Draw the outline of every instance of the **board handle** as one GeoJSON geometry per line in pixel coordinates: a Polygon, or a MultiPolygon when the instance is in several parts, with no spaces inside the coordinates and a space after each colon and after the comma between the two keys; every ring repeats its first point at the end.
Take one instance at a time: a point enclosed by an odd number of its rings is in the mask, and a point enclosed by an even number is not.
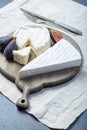
{"type": "Polygon", "coordinates": [[[23,110],[28,108],[29,106],[28,95],[29,97],[30,90],[25,87],[23,90],[23,94],[21,98],[17,100],[16,106],[20,109],[23,110]]]}

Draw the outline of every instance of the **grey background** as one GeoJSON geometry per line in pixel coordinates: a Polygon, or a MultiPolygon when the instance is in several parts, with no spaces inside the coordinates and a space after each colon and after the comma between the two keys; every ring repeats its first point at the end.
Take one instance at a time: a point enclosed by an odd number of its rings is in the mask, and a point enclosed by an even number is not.
{"type": "MultiPolygon", "coordinates": [[[[11,102],[0,93],[0,130],[49,130],[49,128],[39,122],[33,117],[22,111],[22,112],[17,109],[15,105],[16,104],[14,104],[11,102]]],[[[87,130],[87,110],[83,113],[82,112],[82,116],[81,114],[77,119],[67,130],[87,130]]],[[[0,8],[1,8],[13,0],[0,0],[0,8]]],[[[87,6],[87,0],[72,0],[74,1],[84,5],[85,6],[87,6]]]]}

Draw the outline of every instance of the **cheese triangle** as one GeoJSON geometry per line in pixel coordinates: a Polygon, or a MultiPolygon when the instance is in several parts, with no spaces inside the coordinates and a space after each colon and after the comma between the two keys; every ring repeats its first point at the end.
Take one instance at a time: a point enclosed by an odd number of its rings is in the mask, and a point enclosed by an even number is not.
{"type": "Polygon", "coordinates": [[[72,45],[67,41],[63,39],[61,40],[52,47],[50,48],[45,52],[33,60],[22,68],[18,73],[19,78],[20,78],[36,75],[50,72],[64,69],[76,66],[80,66],[81,62],[81,57],[80,53],[76,50],[77,49],[72,46],[74,45],[72,45]]]}
{"type": "Polygon", "coordinates": [[[30,55],[31,47],[29,46],[27,47],[26,47],[22,49],[18,50],[14,50],[13,53],[13,57],[14,61],[15,61],[20,64],[24,65],[28,63],[29,55],[30,55]]]}

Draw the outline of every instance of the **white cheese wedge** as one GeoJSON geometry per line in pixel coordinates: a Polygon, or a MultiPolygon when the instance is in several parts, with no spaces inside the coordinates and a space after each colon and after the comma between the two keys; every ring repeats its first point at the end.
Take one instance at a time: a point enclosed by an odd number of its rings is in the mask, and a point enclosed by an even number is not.
{"type": "Polygon", "coordinates": [[[26,25],[18,29],[14,32],[13,36],[17,37],[16,42],[18,49],[25,47],[28,45],[29,45],[31,46],[33,51],[34,51],[35,55],[37,56],[41,54],[47,50],[50,46],[51,45],[50,40],[50,35],[48,29],[39,25],[35,24],[36,25],[26,25]]]}
{"type": "Polygon", "coordinates": [[[63,39],[61,40],[52,47],[42,54],[35,59],[33,60],[21,69],[18,73],[19,78],[20,78],[36,75],[50,72],[64,69],[76,66],[80,66],[81,62],[81,56],[79,52],[67,41],[63,39]]]}
{"type": "Polygon", "coordinates": [[[26,47],[22,49],[18,50],[14,50],[13,53],[13,57],[14,61],[15,61],[20,64],[25,65],[28,63],[30,53],[31,49],[31,47],[29,46],[27,47],[26,47]]]}
{"type": "Polygon", "coordinates": [[[16,36],[16,42],[18,50],[19,49],[21,49],[27,46],[29,40],[29,36],[27,32],[27,29],[25,27],[21,27],[15,31],[13,35],[15,38],[16,36]]]}

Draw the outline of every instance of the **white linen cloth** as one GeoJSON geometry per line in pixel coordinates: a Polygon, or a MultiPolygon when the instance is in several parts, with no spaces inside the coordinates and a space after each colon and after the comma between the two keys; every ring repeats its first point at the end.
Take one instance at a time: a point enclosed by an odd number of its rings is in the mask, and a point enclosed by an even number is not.
{"type": "MultiPolygon", "coordinates": [[[[69,127],[69,126],[83,111],[87,109],[87,50],[87,23],[87,7],[71,0],[36,0],[15,0],[9,4],[1,9],[0,10],[0,37],[4,35],[6,35],[12,32],[19,26],[26,23],[30,22],[28,18],[20,11],[19,7],[23,7],[27,9],[42,15],[46,17],[55,19],[61,22],[65,23],[78,29],[82,31],[84,35],[80,36],[73,36],[69,34],[74,40],[76,40],[80,47],[82,51],[84,60],[83,61],[83,65],[81,70],[79,74],[72,80],[62,85],[57,86],[45,89],[42,90],[34,94],[30,95],[29,100],[30,104],[30,108],[26,111],[29,113],[34,115],[39,121],[48,126],[48,127],[61,129],[61,128],[65,129],[69,127]]],[[[0,73],[0,91],[13,102],[16,103],[17,99],[21,97],[21,93],[17,88],[15,84],[8,80],[2,75],[0,73]]]]}

